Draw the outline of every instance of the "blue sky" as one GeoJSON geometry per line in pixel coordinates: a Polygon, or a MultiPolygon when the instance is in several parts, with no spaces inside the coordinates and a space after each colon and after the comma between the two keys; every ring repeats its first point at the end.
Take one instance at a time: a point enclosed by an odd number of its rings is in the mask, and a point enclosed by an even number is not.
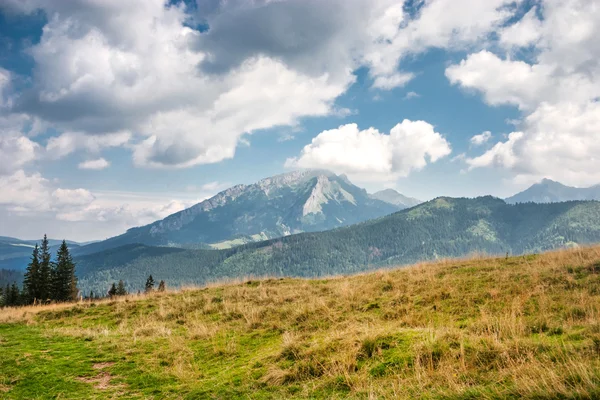
{"type": "Polygon", "coordinates": [[[100,239],[168,215],[236,183],[251,183],[268,176],[300,168],[325,168],[348,175],[352,181],[372,192],[390,186],[404,194],[426,200],[438,196],[508,196],[545,177],[579,187],[600,183],[600,44],[600,3],[595,0],[490,1],[474,3],[464,0],[399,1],[283,0],[168,2],[161,0],[118,1],[76,0],[72,1],[4,0],[0,8],[0,234],[34,238],[44,234],[76,240],[100,239]]]}

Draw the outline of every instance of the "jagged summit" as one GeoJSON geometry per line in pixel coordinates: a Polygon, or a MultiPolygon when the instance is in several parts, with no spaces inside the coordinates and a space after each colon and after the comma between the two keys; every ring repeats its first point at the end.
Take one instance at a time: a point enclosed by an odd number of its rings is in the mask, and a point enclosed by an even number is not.
{"type": "Polygon", "coordinates": [[[128,230],[125,234],[94,245],[89,252],[131,243],[139,243],[149,245],[174,246],[225,247],[303,232],[327,230],[365,221],[392,213],[406,207],[373,198],[363,189],[352,184],[347,178],[325,170],[300,170],[265,178],[253,184],[242,184],[231,187],[200,203],[148,225],[128,230]]]}

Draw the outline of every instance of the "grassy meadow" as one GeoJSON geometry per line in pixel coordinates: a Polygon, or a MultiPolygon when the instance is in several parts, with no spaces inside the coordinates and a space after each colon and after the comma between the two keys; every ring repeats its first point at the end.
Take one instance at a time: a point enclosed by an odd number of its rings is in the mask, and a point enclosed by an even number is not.
{"type": "Polygon", "coordinates": [[[176,292],[124,297],[114,300],[0,309],[0,399],[279,399],[283,398],[362,399],[412,398],[437,399],[600,399],[600,246],[525,256],[450,260],[353,276],[316,280],[294,279],[268,279],[219,284],[176,292]]]}

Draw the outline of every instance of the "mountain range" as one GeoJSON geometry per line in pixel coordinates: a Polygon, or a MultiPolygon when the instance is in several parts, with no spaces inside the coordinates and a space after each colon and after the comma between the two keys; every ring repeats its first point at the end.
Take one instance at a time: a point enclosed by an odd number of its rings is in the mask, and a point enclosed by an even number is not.
{"type": "Polygon", "coordinates": [[[192,248],[219,249],[298,233],[328,230],[380,217],[417,204],[419,200],[411,199],[393,191],[369,195],[365,190],[354,185],[344,176],[339,176],[327,171],[308,170],[288,173],[264,179],[252,185],[238,185],[221,192],[213,197],[184,210],[145,226],[130,229],[122,235],[79,249],[75,254],[87,254],[122,245],[135,243],[147,245],[192,248]]]}
{"type": "MultiPolygon", "coordinates": [[[[352,184],[346,177],[319,170],[306,170],[274,176],[249,185],[237,185],[187,209],[145,226],[130,229],[123,234],[104,241],[87,244],[68,242],[77,262],[81,288],[102,291],[110,281],[125,279],[132,289],[140,286],[149,273],[176,285],[205,283],[212,280],[257,275],[317,276],[355,272],[382,266],[404,264],[443,257],[463,256],[475,252],[519,254],[600,241],[600,203],[593,201],[567,201],[563,200],[599,199],[600,186],[580,189],[545,180],[503,201],[490,196],[472,199],[441,197],[424,203],[389,189],[372,194],[352,184]]],[[[14,269],[19,275],[27,264],[35,241],[0,236],[0,268],[4,277],[11,277],[14,269]]],[[[60,241],[51,241],[53,247],[60,241]]]]}
{"type": "Polygon", "coordinates": [[[386,266],[407,264],[425,260],[465,256],[474,252],[496,255],[532,253],[555,248],[583,245],[600,241],[600,202],[577,201],[545,204],[523,203],[512,205],[498,198],[487,196],[473,199],[443,197],[383,217],[347,227],[321,232],[302,233],[221,250],[197,250],[162,247],[151,247],[139,244],[132,244],[77,258],[81,287],[87,290],[102,291],[113,281],[123,279],[133,288],[140,288],[148,275],[152,274],[155,279],[165,279],[170,285],[201,284],[217,280],[257,276],[296,276],[313,277],[353,273],[386,266]]]}
{"type": "Polygon", "coordinates": [[[576,200],[600,200],[600,184],[586,188],[579,188],[567,186],[555,181],[548,179],[543,179],[542,181],[533,185],[527,189],[506,199],[507,202],[512,204],[529,202],[542,203],[560,202],[576,200]]]}

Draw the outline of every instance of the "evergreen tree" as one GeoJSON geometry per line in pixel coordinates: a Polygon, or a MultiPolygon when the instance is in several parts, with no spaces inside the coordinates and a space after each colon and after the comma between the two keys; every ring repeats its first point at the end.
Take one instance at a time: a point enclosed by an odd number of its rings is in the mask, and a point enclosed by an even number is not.
{"type": "Polygon", "coordinates": [[[118,283],[116,290],[116,295],[121,296],[127,295],[127,291],[124,284],[123,280],[120,280],[118,283]]]}
{"type": "Polygon", "coordinates": [[[4,291],[3,301],[2,305],[5,306],[9,306],[10,304],[10,285],[7,283],[6,287],[4,291]]]}
{"type": "Polygon", "coordinates": [[[155,282],[151,274],[147,279],[147,280],[145,284],[145,292],[148,293],[152,291],[153,291],[155,282]]]}
{"type": "Polygon", "coordinates": [[[39,258],[40,262],[39,271],[39,297],[41,301],[45,301],[52,298],[52,272],[53,268],[51,264],[51,257],[50,253],[49,244],[46,234],[45,234],[40,247],[39,252],[40,250],[39,258]]]}
{"type": "Polygon", "coordinates": [[[158,292],[164,292],[166,289],[166,285],[164,280],[161,280],[159,283],[158,288],[158,292]]]}
{"type": "Polygon", "coordinates": [[[24,298],[27,303],[33,303],[41,298],[40,295],[40,268],[39,249],[37,244],[36,244],[33,251],[31,260],[27,267],[26,272],[24,276],[23,284],[24,298]]]}
{"type": "Polygon", "coordinates": [[[60,247],[57,252],[57,256],[53,274],[52,287],[52,298],[57,301],[72,301],[76,300],[78,291],[77,288],[77,280],[75,276],[75,265],[70,254],[65,240],[63,240],[60,247]]]}
{"type": "Polygon", "coordinates": [[[4,288],[0,287],[0,307],[3,307],[5,304],[5,295],[4,288]]]}
{"type": "Polygon", "coordinates": [[[116,296],[117,290],[115,283],[113,283],[111,287],[108,291],[108,293],[107,293],[109,297],[113,297],[116,296]]]}
{"type": "Polygon", "coordinates": [[[10,288],[9,296],[8,297],[8,301],[10,306],[15,306],[19,305],[20,301],[20,294],[19,289],[15,281],[13,283],[10,288]]]}

